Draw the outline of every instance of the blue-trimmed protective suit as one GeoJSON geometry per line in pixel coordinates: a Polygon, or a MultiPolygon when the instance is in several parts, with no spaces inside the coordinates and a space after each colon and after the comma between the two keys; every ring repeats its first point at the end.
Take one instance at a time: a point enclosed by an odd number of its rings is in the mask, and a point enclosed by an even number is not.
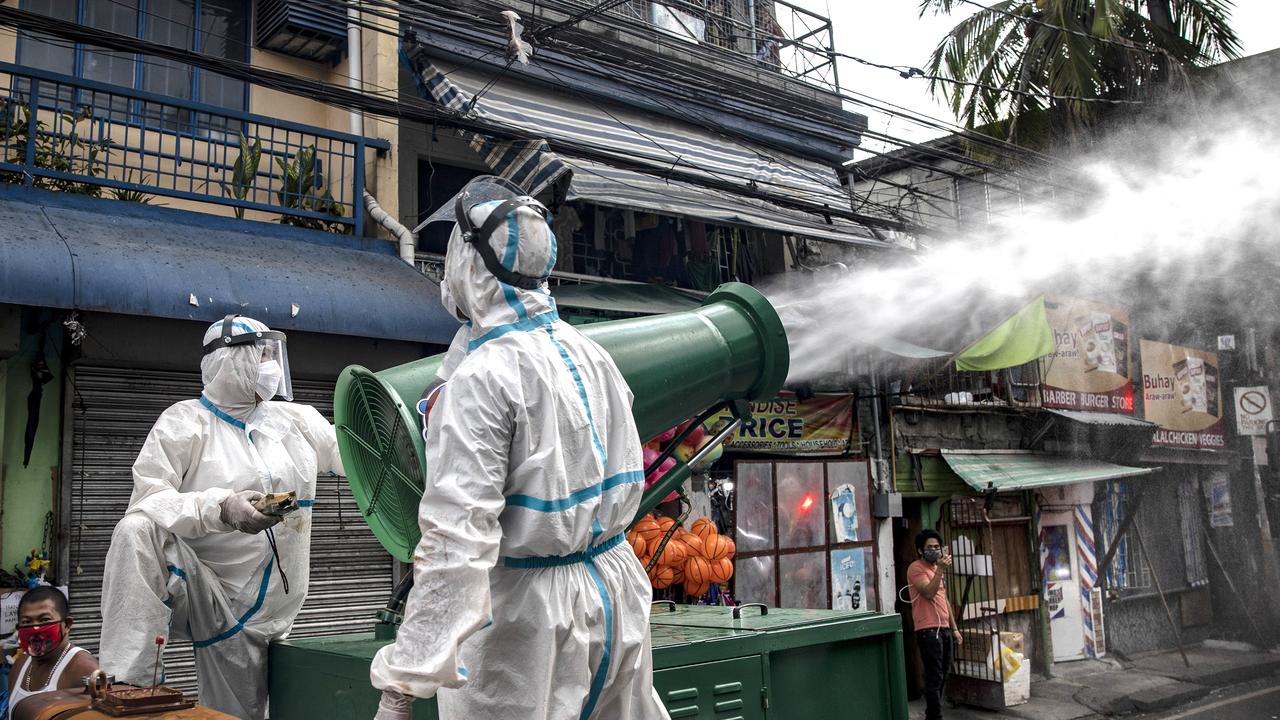
{"type": "MultiPolygon", "coordinates": [[[[343,473],[333,428],[313,407],[287,402],[258,402],[255,393],[261,348],[249,344],[214,350],[202,359],[204,391],[200,398],[177,403],[165,410],[153,427],[133,466],[134,488],[128,510],[115,529],[104,567],[100,667],[123,682],[149,686],[153,677],[156,635],[193,640],[201,703],[236,717],[257,720],[267,712],[267,643],[287,633],[308,591],[311,518],[317,473],[343,473]],[[297,493],[301,508],[273,527],[281,567],[277,569],[267,534],[239,532],[224,520],[223,505],[231,495],[245,491],[297,493]],[[290,582],[285,594],[280,569],[290,582]]],[[[265,325],[248,318],[236,318],[233,334],[267,329],[265,325]]],[[[221,321],[207,330],[205,343],[221,335],[221,321]]]]}
{"type": "MultiPolygon", "coordinates": [[[[622,719],[645,720],[669,717],[653,690],[649,629],[650,584],[632,549],[620,539],[637,508],[643,486],[641,446],[631,413],[631,392],[608,353],[559,318],[547,287],[526,291],[499,282],[455,229],[448,248],[442,294],[446,306],[468,319],[443,368],[449,380],[428,419],[426,488],[418,511],[422,538],[415,552],[414,585],[396,642],[382,649],[371,664],[373,686],[419,698],[437,696],[443,719],[530,720],[622,719]]],[[[506,268],[532,277],[547,276],[555,262],[555,242],[546,221],[533,208],[519,208],[487,239],[506,268]]],[[[481,227],[496,202],[471,208],[473,226],[481,227]]],[[[405,717],[406,708],[388,713],[385,702],[379,717],[405,717]]]]}

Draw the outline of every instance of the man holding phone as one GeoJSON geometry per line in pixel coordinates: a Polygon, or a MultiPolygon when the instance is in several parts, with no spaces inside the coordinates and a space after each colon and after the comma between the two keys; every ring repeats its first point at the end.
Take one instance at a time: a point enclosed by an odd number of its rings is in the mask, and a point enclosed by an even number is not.
{"type": "Polygon", "coordinates": [[[941,536],[935,530],[927,529],[918,534],[915,542],[920,559],[912,563],[907,573],[914,629],[924,668],[924,695],[926,703],[926,720],[942,720],[941,705],[945,680],[951,664],[953,648],[961,645],[963,640],[954,620],[946,594],[943,568],[952,566],[951,554],[944,548],[941,536]]]}

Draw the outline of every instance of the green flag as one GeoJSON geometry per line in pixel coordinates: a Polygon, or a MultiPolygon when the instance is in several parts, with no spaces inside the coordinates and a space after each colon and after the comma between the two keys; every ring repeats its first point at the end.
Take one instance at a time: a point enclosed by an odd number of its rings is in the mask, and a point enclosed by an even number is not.
{"type": "Polygon", "coordinates": [[[1019,366],[1054,352],[1056,348],[1052,332],[1046,316],[1044,296],[1039,296],[984,336],[956,355],[955,364],[957,369],[963,371],[986,371],[1019,366]]]}

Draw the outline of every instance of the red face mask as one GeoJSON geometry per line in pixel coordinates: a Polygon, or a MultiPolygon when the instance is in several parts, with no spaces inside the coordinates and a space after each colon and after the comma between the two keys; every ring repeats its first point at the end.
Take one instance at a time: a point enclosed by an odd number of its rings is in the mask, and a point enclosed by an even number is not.
{"type": "Polygon", "coordinates": [[[20,646],[23,652],[33,657],[40,657],[46,654],[59,645],[63,639],[63,620],[39,625],[22,627],[18,628],[20,646]]]}

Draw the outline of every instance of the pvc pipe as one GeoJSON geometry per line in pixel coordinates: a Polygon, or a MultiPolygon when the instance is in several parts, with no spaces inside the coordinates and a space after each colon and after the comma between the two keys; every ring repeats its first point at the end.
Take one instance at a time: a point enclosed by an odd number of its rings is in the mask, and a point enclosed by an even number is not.
{"type": "Polygon", "coordinates": [[[400,258],[411,266],[415,266],[415,257],[417,245],[417,238],[414,233],[384,210],[378,203],[374,196],[365,190],[363,195],[366,211],[370,218],[389,231],[398,240],[399,254],[400,258]]]}

